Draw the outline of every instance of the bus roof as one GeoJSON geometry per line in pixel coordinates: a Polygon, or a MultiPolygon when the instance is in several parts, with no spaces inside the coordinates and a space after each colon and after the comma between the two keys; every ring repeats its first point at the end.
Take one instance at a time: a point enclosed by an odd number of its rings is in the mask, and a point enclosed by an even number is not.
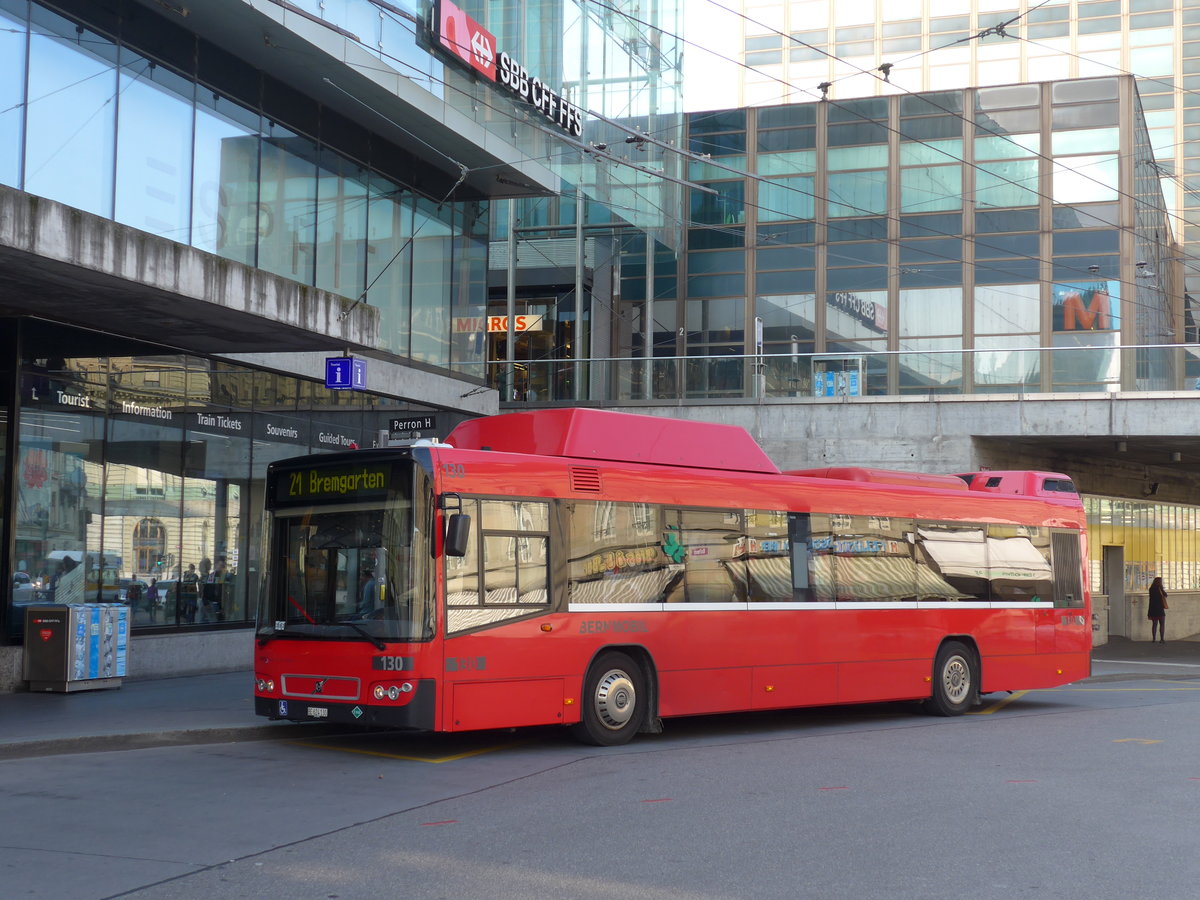
{"type": "Polygon", "coordinates": [[[862,467],[828,467],[824,468],[784,471],[786,475],[833,479],[863,483],[897,485],[965,491],[969,489],[966,481],[956,475],[929,474],[914,472],[862,467]]]}
{"type": "Polygon", "coordinates": [[[582,408],[562,408],[503,414],[464,421],[452,431],[447,441],[457,448],[587,459],[775,474],[780,471],[746,430],[737,426],[582,408]]]}

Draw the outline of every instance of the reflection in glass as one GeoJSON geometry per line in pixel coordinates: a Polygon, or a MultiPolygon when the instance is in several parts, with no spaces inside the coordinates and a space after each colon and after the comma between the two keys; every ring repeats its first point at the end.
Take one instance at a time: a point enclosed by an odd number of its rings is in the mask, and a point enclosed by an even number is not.
{"type": "Polygon", "coordinates": [[[192,215],[192,242],[195,247],[253,266],[256,257],[258,233],[258,116],[227,100],[202,92],[197,97],[196,107],[192,215]]]}
{"type": "Polygon", "coordinates": [[[317,186],[316,144],[271,122],[262,141],[261,178],[257,228],[259,239],[258,268],[305,283],[314,281],[317,186]]]}
{"type": "Polygon", "coordinates": [[[117,139],[115,219],[134,228],[185,243],[189,238],[193,107],[193,84],[141,57],[122,51],[123,63],[120,72],[120,100],[117,139]]]}
{"type": "Polygon", "coordinates": [[[0,183],[20,188],[20,169],[22,138],[22,123],[25,107],[25,58],[26,42],[25,23],[23,17],[19,19],[13,14],[0,9],[0,183]]]}
{"type": "Polygon", "coordinates": [[[116,48],[104,38],[35,6],[36,19],[30,43],[26,153],[25,191],[107,218],[112,215],[114,147],[117,80],[113,62],[116,48]]]}

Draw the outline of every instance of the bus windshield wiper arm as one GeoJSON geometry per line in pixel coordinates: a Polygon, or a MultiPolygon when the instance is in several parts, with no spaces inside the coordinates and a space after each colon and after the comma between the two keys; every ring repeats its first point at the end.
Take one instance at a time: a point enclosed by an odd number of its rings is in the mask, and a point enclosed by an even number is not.
{"type": "Polygon", "coordinates": [[[385,650],[387,646],[380,638],[371,634],[359,625],[351,621],[339,621],[328,623],[334,625],[348,627],[353,629],[369,641],[380,650],[385,650]]]}

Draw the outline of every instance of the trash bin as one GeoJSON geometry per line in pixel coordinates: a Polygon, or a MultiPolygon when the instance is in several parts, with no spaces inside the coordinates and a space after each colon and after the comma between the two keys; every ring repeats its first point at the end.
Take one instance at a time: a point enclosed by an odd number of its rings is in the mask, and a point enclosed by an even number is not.
{"type": "Polygon", "coordinates": [[[128,610],[123,604],[92,603],[88,604],[45,604],[26,607],[23,669],[30,691],[66,692],[120,687],[125,674],[129,627],[128,610]]]}

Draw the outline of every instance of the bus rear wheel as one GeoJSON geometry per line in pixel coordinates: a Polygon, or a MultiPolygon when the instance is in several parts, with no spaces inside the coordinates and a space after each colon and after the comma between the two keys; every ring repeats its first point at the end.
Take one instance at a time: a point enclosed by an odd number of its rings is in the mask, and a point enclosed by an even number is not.
{"type": "Polygon", "coordinates": [[[627,743],[640,729],[645,718],[647,693],[645,678],[640,666],[627,654],[613,651],[602,654],[591,666],[585,679],[581,722],[573,727],[573,735],[582,742],[600,746],[613,746],[627,743]]]}
{"type": "Polygon", "coordinates": [[[974,702],[979,690],[978,670],[973,653],[962,642],[948,641],[940,647],[934,662],[932,696],[924,702],[924,709],[930,714],[944,716],[955,716],[964,714],[974,702]]]}

